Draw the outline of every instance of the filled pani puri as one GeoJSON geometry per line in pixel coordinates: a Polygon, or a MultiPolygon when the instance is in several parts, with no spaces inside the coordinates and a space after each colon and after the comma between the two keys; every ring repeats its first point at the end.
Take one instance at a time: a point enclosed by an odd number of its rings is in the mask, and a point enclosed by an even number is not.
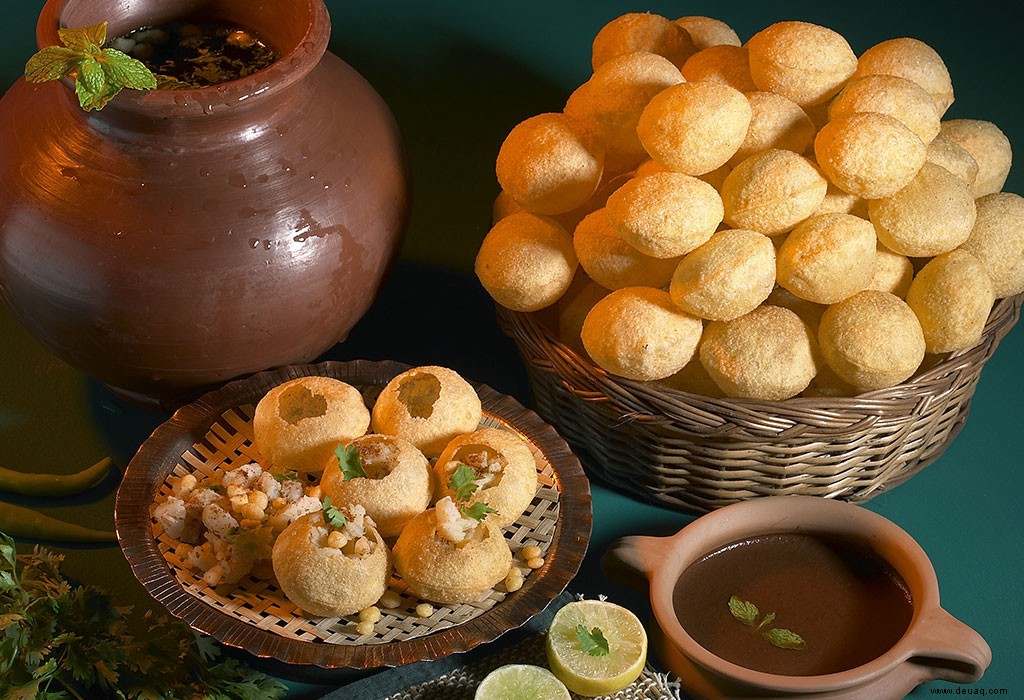
{"type": "Polygon", "coordinates": [[[710,240],[684,257],[673,274],[669,288],[670,297],[677,306],[691,315],[710,320],[729,320],[750,312],[766,299],[775,285],[775,250],[769,238],[755,231],[728,229],[714,234],[710,240]]]}
{"type": "Polygon", "coordinates": [[[421,513],[406,525],[393,548],[393,561],[395,569],[411,592],[422,599],[444,604],[468,603],[477,600],[505,578],[512,564],[512,553],[499,527],[489,520],[477,521],[463,515],[451,499],[445,498],[438,502],[437,506],[421,513]]]}
{"type": "Polygon", "coordinates": [[[898,120],[888,115],[872,112],[858,112],[841,116],[823,126],[815,137],[814,148],[817,163],[829,180],[848,193],[868,199],[875,199],[892,196],[910,182],[925,162],[926,146],[911,130],[898,120]]]}
{"type": "Polygon", "coordinates": [[[742,42],[736,32],[724,21],[714,18],[703,16],[684,16],[673,21],[687,31],[691,38],[697,51],[716,45],[727,45],[740,46],[742,42]]]}
{"type": "Polygon", "coordinates": [[[641,178],[632,178],[608,198],[606,209],[609,221],[624,241],[646,255],[657,258],[675,258],[689,252],[709,239],[723,220],[722,198],[712,186],[696,178],[679,173],[666,171],[641,178]]]}
{"type": "Polygon", "coordinates": [[[820,214],[805,220],[792,231],[780,248],[777,257],[777,275],[778,283],[797,296],[816,303],[833,304],[868,287],[873,277],[876,240],[874,229],[870,222],[848,214],[820,214]]]}
{"type": "Polygon", "coordinates": [[[833,118],[857,112],[876,112],[892,116],[910,129],[926,144],[930,143],[940,131],[940,115],[931,95],[914,82],[900,77],[887,75],[871,75],[851,80],[845,87],[829,104],[829,117],[833,118]]]}
{"type": "Polygon", "coordinates": [[[700,319],[684,312],[673,303],[668,293],[657,289],[641,287],[632,287],[614,291],[596,303],[584,321],[581,337],[585,348],[596,364],[610,373],[631,379],[648,381],[665,378],[679,371],[692,357],[701,337],[702,324],[700,319]]]}
{"type": "Polygon", "coordinates": [[[691,37],[683,28],[660,15],[649,13],[626,13],[610,21],[599,30],[593,41],[592,48],[592,67],[595,72],[607,61],[619,55],[637,52],[648,52],[666,57],[679,69],[696,50],[691,37]]]}
{"type": "Polygon", "coordinates": [[[961,247],[979,260],[993,282],[996,299],[1024,293],[1024,198],[1016,194],[1000,192],[982,197],[976,201],[977,219],[968,239],[961,247]]]}
{"type": "Polygon", "coordinates": [[[799,394],[809,383],[817,371],[817,344],[810,330],[793,311],[781,307],[762,305],[749,313],[729,321],[714,321],[707,326],[700,347],[700,360],[715,383],[730,397],[780,401],[799,394]]]}
{"type": "Polygon", "coordinates": [[[425,366],[409,369],[390,380],[375,401],[372,412],[373,432],[399,437],[411,443],[428,458],[438,456],[450,440],[459,435],[476,429],[482,418],[481,402],[473,386],[452,369],[435,366],[425,366]]]}
{"type": "Polygon", "coordinates": [[[827,181],[811,161],[788,150],[770,149],[749,157],[737,165],[724,180],[721,194],[725,212],[724,219],[730,227],[754,230],[769,236],[774,236],[790,230],[818,209],[827,191],[827,181]]]}
{"type": "Polygon", "coordinates": [[[568,211],[583,204],[596,190],[603,172],[604,162],[604,146],[595,133],[583,123],[563,113],[547,113],[530,117],[514,127],[501,145],[496,161],[496,176],[501,187],[526,209],[539,214],[556,214],[568,211]]]}
{"type": "Polygon", "coordinates": [[[573,243],[580,266],[592,280],[609,290],[635,286],[663,287],[668,284],[679,261],[680,257],[658,258],[648,255],[626,242],[613,225],[606,209],[602,208],[585,217],[577,227],[573,237],[573,243]]]}
{"type": "Polygon", "coordinates": [[[885,40],[866,50],[857,61],[857,67],[853,77],[857,78],[869,75],[891,75],[904,78],[919,85],[932,96],[940,117],[945,113],[954,100],[953,88],[948,70],[938,53],[922,41],[906,37],[885,40]]]}
{"type": "Polygon", "coordinates": [[[591,125],[604,139],[610,150],[647,157],[636,131],[640,116],[651,99],[664,89],[684,81],[679,69],[666,58],[657,54],[645,52],[635,52],[614,57],[601,65],[590,78],[571,94],[564,108],[566,114],[591,125]]]}
{"type": "Polygon", "coordinates": [[[750,156],[769,149],[786,149],[802,155],[812,143],[816,129],[804,110],[786,97],[768,92],[754,91],[745,94],[751,106],[752,116],[747,133],[741,146],[729,161],[729,165],[733,167],[750,156]]]}
{"type": "Polygon", "coordinates": [[[710,82],[683,83],[665,89],[653,98],[643,112],[637,126],[637,131],[641,142],[652,158],[668,170],[696,176],[710,172],[726,164],[743,142],[751,119],[750,103],[741,92],[725,84],[710,82]]]}
{"type": "Polygon", "coordinates": [[[397,536],[406,523],[429,506],[433,495],[432,471],[426,457],[412,444],[401,438],[380,434],[370,434],[359,437],[347,445],[339,445],[324,470],[321,482],[321,492],[335,503],[359,503],[373,520],[381,536],[386,538],[397,536]]]}
{"type": "Polygon", "coordinates": [[[965,250],[955,250],[935,257],[918,272],[907,293],[907,303],[917,316],[922,326],[927,353],[937,353],[964,350],[977,345],[980,341],[995,298],[994,286],[980,261],[965,250]]]}
{"type": "Polygon", "coordinates": [[[253,442],[267,466],[273,465],[285,470],[291,469],[319,475],[338,443],[346,443],[366,433],[370,423],[370,414],[359,391],[349,384],[329,377],[310,376],[297,378],[283,383],[267,392],[257,404],[253,418],[253,442]]]}
{"type": "Polygon", "coordinates": [[[285,528],[274,543],[272,558],[273,571],[278,583],[288,600],[310,615],[326,617],[339,617],[354,614],[376,603],[387,588],[391,566],[391,558],[387,546],[360,505],[340,504],[301,516],[285,528]]]}
{"type": "Polygon", "coordinates": [[[964,181],[940,166],[925,162],[915,177],[904,187],[891,196],[870,201],[869,214],[879,240],[893,252],[912,257],[932,257],[954,249],[967,240],[976,220],[976,205],[964,181]]]}
{"type": "Polygon", "coordinates": [[[1008,175],[1012,162],[1012,148],[1005,134],[994,124],[985,120],[958,119],[942,122],[940,132],[940,136],[961,146],[971,154],[978,166],[978,174],[974,183],[971,187],[971,193],[976,198],[1001,191],[1008,175]]]}
{"type": "Polygon", "coordinates": [[[783,95],[802,107],[821,104],[836,95],[857,68],[857,58],[847,42],[841,35],[825,27],[801,21],[783,21],[771,25],[752,36],[747,43],[751,74],[758,89],[783,95]]]}
{"type": "Polygon", "coordinates": [[[708,81],[726,84],[744,93],[753,91],[757,89],[751,77],[747,49],[743,47],[723,44],[710,47],[697,52],[687,60],[681,70],[683,78],[689,82],[708,81]]]}
{"type": "Polygon", "coordinates": [[[485,517],[500,528],[513,524],[528,508],[537,490],[538,478],[536,463],[532,453],[523,439],[516,434],[499,428],[486,427],[454,438],[445,448],[435,466],[438,498],[450,497],[458,501],[458,488],[468,488],[473,492],[463,501],[468,504],[483,503],[494,511],[485,517]],[[460,466],[468,467],[467,478],[458,483],[453,483],[453,475],[460,466]]]}
{"type": "Polygon", "coordinates": [[[825,361],[841,379],[852,385],[858,393],[896,385],[911,377],[921,364],[925,353],[925,342],[921,324],[913,310],[901,299],[891,294],[874,290],[864,290],[827,308],[822,317],[818,333],[819,344],[825,361]]]}
{"type": "Polygon", "coordinates": [[[481,244],[475,260],[475,272],[482,285],[494,300],[507,308],[519,311],[535,311],[549,306],[559,299],[569,286],[578,264],[571,237],[563,227],[551,218],[537,216],[525,210],[506,216],[493,226],[481,244]]]}

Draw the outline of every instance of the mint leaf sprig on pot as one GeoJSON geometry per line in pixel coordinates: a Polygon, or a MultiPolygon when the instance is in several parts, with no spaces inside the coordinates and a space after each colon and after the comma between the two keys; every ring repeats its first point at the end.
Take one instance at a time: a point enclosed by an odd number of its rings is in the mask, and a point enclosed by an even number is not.
{"type": "Polygon", "coordinates": [[[102,109],[122,88],[145,89],[154,89],[158,86],[155,76],[143,63],[113,48],[102,48],[106,40],[107,22],[87,27],[58,29],[58,35],[63,46],[45,47],[29,59],[25,67],[25,77],[28,82],[37,83],[73,76],[75,80],[75,90],[81,107],[87,111],[102,109]]]}

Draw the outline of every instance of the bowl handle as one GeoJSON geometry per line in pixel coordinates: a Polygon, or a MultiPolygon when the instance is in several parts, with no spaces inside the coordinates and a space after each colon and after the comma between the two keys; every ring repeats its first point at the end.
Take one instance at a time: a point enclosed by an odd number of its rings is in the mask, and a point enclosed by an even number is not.
{"type": "Polygon", "coordinates": [[[641,592],[645,592],[654,573],[659,566],[664,563],[668,553],[670,538],[642,536],[626,536],[613,541],[601,559],[601,571],[612,580],[641,592]]]}
{"type": "Polygon", "coordinates": [[[929,680],[938,679],[959,683],[972,683],[978,681],[991,662],[992,654],[990,647],[977,632],[940,607],[927,614],[917,625],[913,633],[913,650],[908,662],[924,667],[929,673],[929,680]]]}

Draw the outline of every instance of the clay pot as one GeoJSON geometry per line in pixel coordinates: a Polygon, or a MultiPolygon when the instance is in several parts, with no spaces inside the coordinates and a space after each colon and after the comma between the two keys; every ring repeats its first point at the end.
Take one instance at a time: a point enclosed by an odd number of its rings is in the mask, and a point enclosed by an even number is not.
{"type": "Polygon", "coordinates": [[[331,23],[322,0],[48,0],[36,26],[39,47],[58,44],[58,26],[84,26],[108,21],[108,36],[198,13],[228,19],[252,30],[281,54],[280,60],[262,71],[222,85],[186,91],[123,91],[101,111],[87,113],[78,106],[71,81],[30,84],[20,79],[0,101],[0,293],[20,322],[51,352],[131,399],[176,404],[229,379],[276,366],[309,361],[343,339],[369,307],[401,242],[408,215],[408,181],[402,143],[391,113],[373,88],[352,68],[326,50],[331,23]]]}
{"type": "Polygon", "coordinates": [[[693,698],[795,698],[805,700],[858,700],[865,698],[892,700],[905,697],[915,686],[938,678],[963,684],[979,681],[991,660],[991,651],[983,637],[941,607],[936,576],[928,556],[908,533],[878,514],[851,503],[806,496],[781,496],[756,499],[731,505],[698,518],[671,537],[627,537],[614,541],[602,560],[602,568],[611,577],[629,585],[648,588],[655,621],[651,628],[651,646],[661,662],[679,678],[683,689],[693,698]],[[914,609],[909,628],[895,645],[876,659],[846,671],[816,676],[787,676],[752,670],[722,659],[701,646],[679,623],[671,597],[682,572],[691,564],[729,544],[757,536],[788,532],[808,532],[848,541],[878,554],[900,574],[911,593],[914,609]]]}

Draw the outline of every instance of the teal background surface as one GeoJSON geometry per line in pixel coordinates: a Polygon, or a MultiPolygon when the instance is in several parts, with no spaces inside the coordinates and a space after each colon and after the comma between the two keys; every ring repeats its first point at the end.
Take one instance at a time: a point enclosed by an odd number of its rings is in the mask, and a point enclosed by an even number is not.
{"type": "MultiPolygon", "coordinates": [[[[909,35],[929,43],[944,57],[957,97],[946,118],[977,118],[996,122],[1018,149],[1024,142],[1021,58],[1018,25],[1008,3],[941,4],[930,2],[645,2],[558,0],[493,3],[442,1],[345,2],[327,0],[334,27],[330,49],[357,68],[391,105],[407,143],[415,189],[411,226],[399,262],[376,304],[348,341],[327,354],[333,359],[394,359],[410,364],[444,364],[530,404],[525,375],[511,341],[498,332],[490,303],[472,277],[472,259],[486,231],[497,186],[492,166],[502,139],[516,123],[536,113],[561,110],[569,93],[589,76],[590,41],[604,23],[625,11],[652,11],[671,17],[703,13],[729,22],[744,39],[772,22],[792,18],[824,24],[843,34],[857,53],[884,39],[909,35]]],[[[944,607],[979,631],[992,646],[994,657],[987,674],[970,690],[1006,691],[1004,697],[1024,697],[1022,573],[1021,424],[1024,388],[1024,330],[1014,329],[983,372],[965,429],[940,459],[910,481],[866,505],[904,527],[930,555],[938,575],[944,607]]],[[[0,464],[54,471],[78,469],[110,453],[122,468],[165,414],[123,404],[86,376],[51,356],[23,331],[5,308],[0,309],[0,464]]],[[[596,564],[611,540],[627,534],[669,534],[690,521],[692,516],[644,504],[594,483],[594,530],[584,571],[570,587],[590,595],[602,593],[647,615],[643,597],[602,578],[596,564]]],[[[119,603],[152,605],[116,547],[66,549],[68,574],[106,588],[119,603]]],[[[14,83],[35,47],[34,28],[41,1],[7,3],[5,40],[0,45],[0,89],[14,83]]],[[[24,498],[18,501],[98,528],[111,524],[116,478],[111,477],[92,493],[59,505],[24,498]]],[[[293,697],[317,697],[338,684],[294,683],[293,697]]],[[[1005,190],[1024,193],[1024,169],[1012,170],[1005,190]]],[[[916,689],[912,698],[955,685],[938,682],[916,689]]]]}

